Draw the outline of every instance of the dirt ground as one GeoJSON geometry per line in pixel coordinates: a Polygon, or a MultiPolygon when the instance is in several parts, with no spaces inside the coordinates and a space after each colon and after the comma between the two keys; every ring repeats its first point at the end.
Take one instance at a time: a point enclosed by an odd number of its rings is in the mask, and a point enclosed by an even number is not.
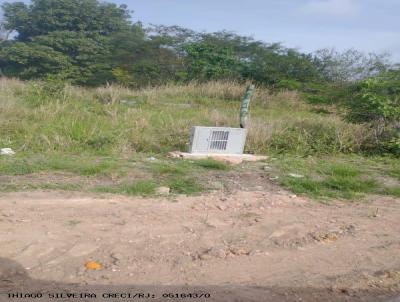
{"type": "Polygon", "coordinates": [[[333,202],[327,205],[296,196],[278,188],[269,190],[249,191],[238,190],[228,193],[220,191],[192,197],[139,198],[111,195],[99,195],[88,193],[43,191],[0,194],[0,301],[126,301],[141,300],[166,301],[400,301],[400,199],[373,197],[357,202],[333,202]],[[8,294],[43,293],[43,298],[29,299],[9,298],[8,294]],[[103,266],[98,270],[87,270],[84,265],[89,261],[96,261],[103,266]],[[142,296],[127,298],[127,293],[150,293],[149,299],[142,296]],[[81,293],[96,293],[98,298],[80,297],[81,293]],[[70,293],[69,299],[65,298],[60,293],[70,293]],[[115,293],[111,297],[103,294],[115,293]],[[56,293],[61,295],[54,299],[56,293]]]}

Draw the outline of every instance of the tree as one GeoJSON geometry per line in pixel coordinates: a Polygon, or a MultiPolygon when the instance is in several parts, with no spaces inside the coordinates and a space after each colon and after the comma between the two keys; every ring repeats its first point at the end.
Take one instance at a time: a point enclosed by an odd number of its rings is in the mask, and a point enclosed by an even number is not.
{"type": "Polygon", "coordinates": [[[378,74],[387,70],[390,65],[388,58],[389,58],[389,54],[377,54],[373,53],[365,54],[354,49],[350,49],[340,52],[334,49],[322,49],[315,52],[314,57],[314,62],[319,72],[326,80],[338,82],[339,81],[355,81],[360,80],[377,75],[378,74]]]}
{"type": "Polygon", "coordinates": [[[203,81],[216,79],[231,78],[237,77],[237,69],[239,65],[239,61],[235,56],[232,49],[204,41],[205,42],[198,42],[187,44],[183,48],[186,54],[185,59],[187,66],[187,78],[190,80],[196,79],[197,80],[203,81]]]}
{"type": "Polygon", "coordinates": [[[17,76],[28,79],[33,78],[44,78],[50,74],[63,73],[75,83],[97,85],[113,78],[112,71],[111,56],[112,46],[110,42],[113,36],[121,32],[129,32],[132,28],[129,12],[126,6],[118,6],[114,4],[100,2],[96,0],[33,0],[30,6],[21,2],[3,4],[5,23],[5,28],[16,32],[18,36],[0,49],[0,66],[6,75],[17,76]]]}
{"type": "Polygon", "coordinates": [[[400,120],[400,70],[393,70],[382,73],[375,77],[358,82],[353,85],[345,104],[348,110],[348,119],[355,122],[375,122],[379,121],[386,124],[391,123],[399,124],[400,120]]]}
{"type": "Polygon", "coordinates": [[[379,74],[378,76],[354,83],[350,88],[350,90],[344,100],[343,104],[346,109],[347,113],[346,117],[349,121],[357,123],[362,123],[369,127],[374,135],[375,141],[370,145],[376,146],[385,151],[400,155],[400,68],[379,74]]]}
{"type": "Polygon", "coordinates": [[[109,36],[116,32],[129,28],[130,24],[129,20],[130,15],[126,5],[118,6],[114,4],[100,2],[96,0],[32,0],[30,6],[22,2],[8,3],[7,2],[2,5],[7,28],[18,32],[17,41],[28,41],[33,37],[45,35],[57,31],[85,32],[91,34],[96,33],[105,36],[109,36]]]}

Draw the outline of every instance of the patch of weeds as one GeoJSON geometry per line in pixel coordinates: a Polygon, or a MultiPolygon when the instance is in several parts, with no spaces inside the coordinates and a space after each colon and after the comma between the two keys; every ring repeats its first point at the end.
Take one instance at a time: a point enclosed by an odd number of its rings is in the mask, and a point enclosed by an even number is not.
{"type": "Polygon", "coordinates": [[[20,175],[29,174],[35,172],[35,167],[28,160],[20,158],[8,158],[0,160],[0,174],[7,175],[20,175]]]}
{"type": "Polygon", "coordinates": [[[341,164],[330,164],[322,169],[322,171],[326,173],[327,175],[331,175],[333,177],[355,177],[359,175],[360,171],[357,169],[349,165],[341,164]]]}
{"type": "Polygon", "coordinates": [[[94,191],[104,193],[122,194],[127,195],[138,196],[136,195],[145,196],[154,195],[155,193],[155,189],[157,188],[157,184],[154,182],[150,180],[141,180],[143,181],[138,181],[134,183],[128,184],[121,184],[116,186],[100,187],[94,189],[94,191]]]}
{"type": "Polygon", "coordinates": [[[314,198],[317,198],[321,196],[321,192],[323,188],[322,184],[319,181],[313,180],[309,178],[295,178],[289,177],[291,178],[284,178],[281,184],[286,187],[294,193],[299,194],[305,194],[310,196],[314,198]]]}
{"type": "MultiPolygon", "coordinates": [[[[347,155],[340,156],[338,155],[333,157],[304,157],[306,158],[286,156],[278,159],[274,164],[280,169],[281,184],[296,194],[303,194],[316,199],[323,199],[334,198],[350,200],[361,197],[365,194],[377,194],[397,196],[398,191],[395,187],[387,188],[379,181],[379,177],[387,173],[388,169],[384,167],[382,162],[375,159],[358,156],[347,155]],[[296,178],[287,176],[289,172],[295,172],[305,176],[302,178],[296,178]]],[[[390,172],[396,171],[392,168],[390,172]]]]}
{"type": "Polygon", "coordinates": [[[78,224],[82,222],[78,220],[69,220],[67,223],[68,225],[73,226],[74,226],[78,224]]]}
{"type": "Polygon", "coordinates": [[[49,170],[55,170],[71,172],[77,174],[86,176],[99,175],[107,175],[117,169],[117,164],[113,161],[106,159],[99,159],[99,160],[87,158],[76,158],[61,157],[55,158],[46,159],[42,162],[44,169],[49,170]]]}
{"type": "Polygon", "coordinates": [[[373,192],[380,186],[377,181],[371,179],[367,180],[362,180],[358,178],[348,177],[331,177],[321,182],[325,188],[336,190],[344,192],[350,192],[350,191],[366,193],[373,192]]]}
{"type": "Polygon", "coordinates": [[[392,169],[388,171],[387,170],[387,175],[395,178],[400,181],[400,168],[396,168],[398,169],[392,169]]]}
{"type": "Polygon", "coordinates": [[[154,173],[164,175],[183,175],[187,174],[188,170],[187,167],[183,167],[183,166],[176,163],[155,163],[150,166],[151,171],[154,173]]]}
{"type": "Polygon", "coordinates": [[[96,175],[108,175],[114,171],[118,170],[119,166],[115,160],[107,158],[86,157],[74,156],[58,156],[53,154],[46,156],[46,155],[38,157],[32,156],[27,156],[23,158],[19,158],[17,157],[0,159],[0,174],[7,175],[21,175],[34,173],[40,171],[60,171],[69,172],[81,175],[89,176],[96,175]]]}
{"type": "Polygon", "coordinates": [[[31,184],[27,183],[29,184],[8,184],[0,185],[0,191],[5,192],[14,192],[30,190],[52,190],[73,191],[78,191],[82,189],[81,185],[75,184],[61,184],[57,183],[51,184],[47,183],[41,184],[31,184]]]}
{"type": "Polygon", "coordinates": [[[51,183],[45,183],[47,184],[42,184],[32,185],[32,188],[35,189],[54,190],[76,191],[83,189],[82,188],[79,184],[69,184],[51,183]]]}
{"type": "Polygon", "coordinates": [[[200,193],[200,192],[204,191],[204,187],[194,179],[190,178],[175,178],[168,181],[167,184],[170,188],[172,193],[185,194],[189,195],[192,194],[200,193]]]}
{"type": "Polygon", "coordinates": [[[110,173],[116,166],[115,164],[108,162],[95,162],[91,163],[85,164],[81,166],[76,166],[73,170],[73,171],[78,173],[79,174],[88,176],[93,175],[106,175],[110,173]]]}
{"type": "Polygon", "coordinates": [[[286,178],[282,181],[282,185],[286,186],[293,192],[299,194],[305,194],[317,199],[322,198],[335,198],[352,199],[358,197],[362,194],[367,193],[375,193],[379,191],[380,185],[377,181],[370,179],[364,180],[357,177],[339,176],[332,176],[322,180],[316,180],[309,177],[305,178],[286,178]]]}
{"type": "Polygon", "coordinates": [[[325,108],[315,107],[316,108],[311,108],[310,111],[314,113],[319,114],[327,115],[332,114],[332,112],[325,108]]]}
{"type": "Polygon", "coordinates": [[[0,192],[15,192],[20,191],[20,187],[16,185],[12,184],[1,184],[0,187],[0,192]]]}
{"type": "Polygon", "coordinates": [[[400,187],[398,186],[396,187],[385,187],[382,192],[382,194],[387,195],[395,196],[396,197],[400,197],[400,187]]]}
{"type": "Polygon", "coordinates": [[[193,163],[198,166],[206,169],[221,170],[229,170],[230,168],[231,167],[226,164],[212,159],[204,159],[200,160],[197,160],[193,163]]]}

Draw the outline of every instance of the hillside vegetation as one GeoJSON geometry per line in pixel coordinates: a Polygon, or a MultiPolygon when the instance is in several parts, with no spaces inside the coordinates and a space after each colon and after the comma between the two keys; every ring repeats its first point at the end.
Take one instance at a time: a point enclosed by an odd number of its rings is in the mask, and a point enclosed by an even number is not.
{"type": "Polygon", "coordinates": [[[302,95],[297,92],[285,90],[272,91],[261,87],[257,89],[251,104],[249,134],[245,152],[270,155],[269,163],[254,166],[250,164],[233,168],[210,160],[195,162],[170,160],[165,157],[167,152],[177,150],[185,151],[188,145],[190,128],[195,125],[238,127],[240,100],[246,85],[233,82],[209,82],[205,84],[168,85],[137,90],[114,85],[96,88],[75,87],[57,82],[22,82],[18,80],[3,78],[0,82],[0,146],[13,148],[17,154],[13,157],[1,156],[0,161],[0,174],[3,178],[0,190],[43,189],[91,190],[103,192],[147,195],[154,194],[157,186],[167,185],[176,193],[192,194],[213,188],[212,173],[242,173],[244,169],[270,178],[299,194],[305,194],[318,198],[336,197],[353,199],[363,193],[399,195],[399,162],[394,156],[359,156],[365,142],[369,142],[371,134],[368,128],[344,121],[331,106],[311,105],[304,102],[302,95]],[[14,175],[33,175],[19,181],[14,175]],[[291,173],[302,174],[302,178],[289,177],[291,173]],[[50,173],[48,179],[40,172],[50,173]],[[55,178],[51,175],[56,172],[61,174],[55,178]]]}
{"type": "Polygon", "coordinates": [[[222,30],[214,33],[198,32],[177,26],[145,26],[140,22],[132,22],[131,13],[127,6],[92,0],[33,0],[28,4],[21,2],[6,2],[1,5],[0,36],[0,148],[12,148],[17,152],[15,157],[0,156],[0,189],[5,190],[44,188],[98,191],[116,193],[152,195],[161,184],[171,188],[172,192],[190,194],[216,187],[227,189],[244,170],[254,174],[243,187],[251,184],[257,175],[260,186],[275,181],[299,194],[307,194],[316,198],[337,197],[351,199],[365,193],[399,195],[400,115],[400,68],[384,55],[362,52],[352,49],[339,52],[333,49],[323,49],[310,53],[222,30]],[[187,150],[190,128],[196,125],[238,127],[240,100],[248,83],[257,85],[256,92],[251,103],[246,152],[269,155],[270,162],[233,168],[208,160],[197,162],[175,161],[164,158],[169,151],[187,150]],[[213,177],[220,179],[218,184],[211,184],[213,177]]]}
{"type": "MultiPolygon", "coordinates": [[[[168,151],[187,149],[190,129],[194,125],[238,127],[240,101],[246,85],[233,82],[210,82],[203,84],[169,85],[136,90],[114,85],[92,89],[88,89],[49,82],[21,82],[17,80],[2,79],[0,83],[1,91],[1,134],[0,143],[14,148],[20,152],[42,152],[83,153],[107,155],[121,155],[142,152],[164,153],[168,151]]],[[[315,108],[302,102],[297,92],[284,90],[274,93],[264,88],[258,88],[251,105],[251,113],[247,151],[252,153],[285,152],[304,154],[358,151],[368,134],[364,127],[347,123],[335,114],[315,108]]]]}

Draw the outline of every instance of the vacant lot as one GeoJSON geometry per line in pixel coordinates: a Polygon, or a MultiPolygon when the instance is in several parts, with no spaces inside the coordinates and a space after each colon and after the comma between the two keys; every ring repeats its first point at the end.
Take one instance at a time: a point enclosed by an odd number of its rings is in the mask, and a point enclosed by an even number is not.
{"type": "Polygon", "coordinates": [[[168,86],[142,90],[131,90],[119,87],[88,89],[36,82],[26,83],[3,79],[0,83],[0,147],[13,147],[15,156],[0,156],[0,258],[1,292],[35,290],[101,291],[146,290],[157,293],[211,292],[211,301],[386,301],[400,293],[399,229],[400,207],[400,164],[396,157],[367,155],[359,152],[360,143],[369,134],[363,127],[344,122],[332,107],[317,108],[303,102],[299,93],[286,91],[274,92],[259,88],[252,102],[247,152],[269,155],[267,161],[231,166],[208,159],[197,161],[171,159],[166,156],[168,151],[183,150],[187,147],[190,127],[194,125],[237,126],[239,102],[244,85],[216,82],[202,85],[168,86]],[[87,261],[94,261],[102,265],[100,270],[85,269],[87,261]]]}

